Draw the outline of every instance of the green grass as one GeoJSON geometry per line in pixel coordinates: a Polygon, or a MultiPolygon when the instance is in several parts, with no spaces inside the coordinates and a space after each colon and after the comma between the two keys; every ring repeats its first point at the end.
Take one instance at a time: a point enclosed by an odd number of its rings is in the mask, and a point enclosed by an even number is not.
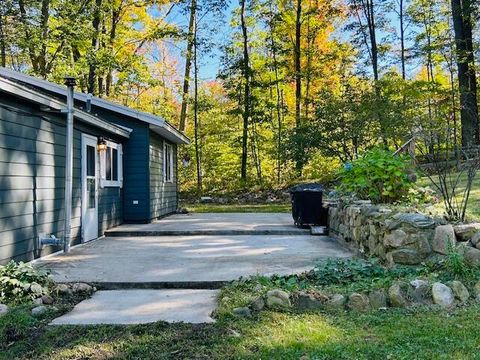
{"type": "Polygon", "coordinates": [[[254,205],[246,204],[186,204],[181,206],[187,208],[189,212],[200,213],[233,213],[237,212],[244,213],[252,212],[263,213],[287,213],[291,211],[291,204],[252,204],[254,205]]]}
{"type": "Polygon", "coordinates": [[[271,312],[265,311],[258,317],[249,320],[221,317],[216,324],[195,325],[158,323],[134,326],[64,326],[52,327],[46,326],[47,320],[31,320],[25,309],[18,310],[7,318],[0,319],[0,329],[4,331],[6,321],[14,328],[20,320],[22,329],[15,340],[1,343],[0,348],[0,359],[175,359],[480,359],[480,307],[476,305],[451,312],[436,310],[391,310],[362,314],[342,313],[333,315],[320,313],[302,314],[271,312]]]}

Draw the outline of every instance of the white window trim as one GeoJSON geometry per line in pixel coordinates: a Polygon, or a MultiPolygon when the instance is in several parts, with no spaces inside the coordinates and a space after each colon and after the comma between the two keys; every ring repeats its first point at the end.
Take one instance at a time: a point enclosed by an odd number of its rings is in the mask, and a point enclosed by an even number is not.
{"type": "Polygon", "coordinates": [[[172,145],[167,143],[168,142],[164,142],[163,153],[163,179],[165,183],[173,183],[174,181],[174,168],[173,163],[174,159],[173,152],[173,147],[172,145]],[[170,157],[170,179],[167,179],[167,148],[171,149],[169,153],[170,157]]]}
{"type": "Polygon", "coordinates": [[[106,180],[106,151],[100,151],[100,168],[101,174],[100,185],[102,188],[107,187],[118,187],[123,188],[123,153],[122,144],[119,144],[109,141],[106,142],[108,148],[109,147],[117,150],[118,154],[118,159],[117,157],[118,165],[118,180],[114,181],[115,180],[106,180]]]}

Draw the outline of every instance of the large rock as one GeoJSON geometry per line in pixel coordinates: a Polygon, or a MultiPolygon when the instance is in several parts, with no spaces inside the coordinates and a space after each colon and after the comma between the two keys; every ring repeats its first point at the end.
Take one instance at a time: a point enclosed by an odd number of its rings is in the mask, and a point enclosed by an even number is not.
{"type": "Polygon", "coordinates": [[[408,236],[406,232],[401,229],[397,229],[392,231],[384,236],[384,244],[389,247],[398,248],[408,243],[408,236]]]}
{"type": "Polygon", "coordinates": [[[465,302],[469,299],[470,295],[468,289],[464,286],[462,282],[455,280],[450,283],[450,286],[453,292],[455,298],[461,302],[465,302]]]}
{"type": "Polygon", "coordinates": [[[408,305],[408,301],[405,289],[406,289],[406,284],[402,282],[395,282],[388,290],[388,295],[389,301],[392,307],[397,307],[402,308],[407,306],[408,305]]]}
{"type": "Polygon", "coordinates": [[[434,303],[443,307],[449,307],[453,305],[454,301],[454,295],[452,289],[451,289],[447,286],[439,282],[435,282],[432,287],[432,295],[433,301],[434,303]]]}
{"type": "Polygon", "coordinates": [[[267,296],[266,303],[268,307],[290,307],[291,305],[290,299],[288,293],[284,291],[279,289],[275,289],[267,292],[267,296]]]}
{"type": "Polygon", "coordinates": [[[474,234],[480,231],[480,223],[472,223],[470,224],[463,224],[454,226],[454,230],[458,241],[468,241],[473,238],[474,234]]]}
{"type": "Polygon", "coordinates": [[[31,310],[31,314],[34,316],[39,316],[45,314],[47,311],[47,307],[43,305],[35,307],[31,310]]]}
{"type": "Polygon", "coordinates": [[[455,246],[456,241],[454,227],[450,224],[445,225],[440,225],[435,228],[435,234],[434,239],[432,245],[433,251],[445,255],[448,253],[449,248],[455,246]]]}
{"type": "Polygon", "coordinates": [[[265,302],[263,298],[261,297],[259,297],[252,302],[250,307],[255,311],[259,311],[263,310],[265,306],[265,302]]]}
{"type": "Polygon", "coordinates": [[[9,307],[8,306],[4,304],[0,304],[0,316],[4,315],[9,311],[9,307]]]}
{"type": "Polygon", "coordinates": [[[56,292],[61,295],[68,295],[72,294],[72,289],[66,284],[58,284],[55,289],[56,292]]]}
{"type": "Polygon", "coordinates": [[[465,247],[464,252],[465,261],[469,264],[473,266],[480,266],[480,250],[476,248],[468,246],[469,247],[465,247]]]}
{"type": "Polygon", "coordinates": [[[49,305],[53,304],[54,300],[50,295],[43,295],[41,298],[42,304],[49,305]]]}
{"type": "Polygon", "coordinates": [[[76,293],[84,293],[88,294],[93,293],[93,287],[88,284],[84,283],[75,283],[72,287],[73,292],[76,293]]]}
{"type": "Polygon", "coordinates": [[[479,302],[480,302],[480,282],[477,282],[474,287],[473,290],[473,294],[475,298],[476,301],[479,302]]]}
{"type": "Polygon", "coordinates": [[[423,261],[423,257],[421,255],[417,250],[411,249],[400,249],[389,252],[387,255],[388,260],[396,264],[411,265],[415,265],[419,264],[423,261]]]}
{"type": "Polygon", "coordinates": [[[333,311],[339,311],[344,310],[346,302],[346,297],[341,294],[334,294],[325,304],[325,308],[326,308],[333,311]]]}
{"type": "Polygon", "coordinates": [[[366,295],[358,293],[352,293],[349,297],[347,305],[348,308],[353,311],[364,312],[368,311],[370,308],[369,298],[366,295]]]}
{"type": "Polygon", "coordinates": [[[235,308],[233,309],[233,313],[239,317],[251,317],[251,310],[247,307],[238,307],[240,308],[235,308]]]}
{"type": "Polygon", "coordinates": [[[399,227],[403,224],[406,224],[418,229],[433,228],[435,225],[435,221],[431,218],[425,215],[416,213],[398,213],[393,215],[391,220],[388,225],[388,229],[391,230],[397,229],[399,227]]]}
{"type": "Polygon", "coordinates": [[[329,300],[328,296],[320,293],[312,294],[314,293],[298,292],[295,297],[295,306],[299,311],[317,310],[322,309],[324,304],[329,300]]]}
{"type": "Polygon", "coordinates": [[[382,309],[387,307],[387,295],[385,291],[386,290],[380,289],[370,292],[369,297],[369,302],[372,309],[382,309]]]}
{"type": "Polygon", "coordinates": [[[421,279],[417,279],[410,282],[410,287],[407,293],[408,298],[410,298],[412,302],[419,304],[427,305],[432,303],[431,286],[427,281],[421,279]]]}
{"type": "Polygon", "coordinates": [[[479,231],[475,233],[470,240],[470,241],[474,247],[479,248],[480,246],[480,231],[479,231]]]}

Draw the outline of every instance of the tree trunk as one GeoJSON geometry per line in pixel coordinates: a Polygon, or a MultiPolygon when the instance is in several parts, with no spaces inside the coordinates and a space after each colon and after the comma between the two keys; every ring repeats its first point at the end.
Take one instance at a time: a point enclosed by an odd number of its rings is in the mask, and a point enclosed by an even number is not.
{"type": "Polygon", "coordinates": [[[6,27],[7,29],[6,22],[6,9],[3,8],[3,5],[0,5],[0,64],[2,67],[6,67],[6,62],[7,64],[6,57],[7,59],[6,50],[6,41],[7,43],[6,34],[6,27]]]}
{"type": "Polygon", "coordinates": [[[27,12],[25,6],[24,0],[18,0],[19,10],[20,16],[20,20],[22,23],[24,30],[25,39],[27,44],[27,49],[30,60],[32,64],[32,67],[35,74],[40,74],[38,63],[38,59],[36,54],[35,47],[33,46],[31,33],[29,27],[30,26],[27,20],[27,12]]]}
{"type": "Polygon", "coordinates": [[[282,106],[280,86],[279,71],[278,67],[277,54],[277,50],[274,37],[275,29],[273,10],[270,2],[270,7],[271,17],[269,22],[270,32],[270,42],[274,73],[275,77],[276,103],[277,132],[277,173],[277,182],[280,183],[281,181],[281,157],[282,145],[281,141],[282,137],[282,106]]]}
{"type": "Polygon", "coordinates": [[[480,136],[479,131],[478,106],[477,99],[477,88],[472,40],[472,5],[471,0],[451,0],[452,10],[452,16],[455,35],[456,50],[460,96],[460,108],[462,144],[465,149],[479,143],[480,136]]]}
{"type": "MultiPolygon", "coordinates": [[[[298,131],[301,127],[301,113],[302,91],[301,56],[301,27],[302,5],[302,0],[297,0],[296,12],[295,27],[295,37],[294,56],[295,78],[295,118],[296,128],[298,131]]],[[[296,170],[298,174],[302,174],[301,173],[303,166],[301,159],[296,159],[296,170]]],[[[304,145],[301,142],[297,144],[301,149],[304,145]]]]}
{"type": "Polygon", "coordinates": [[[92,48],[89,69],[87,89],[88,93],[96,94],[97,70],[97,65],[95,59],[97,53],[99,49],[100,41],[100,30],[102,6],[102,0],[95,0],[95,5],[92,23],[93,29],[94,31],[91,43],[92,48]]]}
{"type": "MultiPolygon", "coordinates": [[[[113,50],[114,44],[116,37],[116,32],[118,23],[120,19],[121,7],[116,9],[112,9],[112,19],[109,38],[109,46],[110,56],[113,56],[113,50]]],[[[111,93],[111,88],[113,80],[113,69],[109,66],[105,82],[105,91],[107,98],[111,93]]]]}
{"type": "Polygon", "coordinates": [[[405,35],[404,14],[404,0],[399,0],[399,15],[400,31],[401,53],[401,63],[402,79],[405,80],[406,78],[406,70],[405,49],[405,35]]]}
{"type": "Polygon", "coordinates": [[[200,123],[198,117],[198,76],[197,47],[197,34],[196,19],[195,22],[193,37],[194,51],[193,50],[194,70],[194,126],[195,148],[196,165],[197,177],[197,190],[198,194],[202,194],[203,187],[202,182],[201,157],[201,151],[199,141],[200,123]]]}
{"type": "Polygon", "coordinates": [[[194,44],[194,38],[193,33],[196,32],[195,26],[196,18],[197,0],[191,0],[190,15],[188,35],[187,42],[187,47],[185,69],[183,85],[182,101],[180,117],[179,126],[180,131],[184,132],[186,127],[186,120],[188,103],[190,78],[190,72],[192,57],[192,49],[194,44]]]}
{"type": "Polygon", "coordinates": [[[41,6],[41,16],[40,20],[42,33],[41,40],[40,53],[38,57],[38,61],[40,74],[45,80],[47,77],[47,67],[48,57],[47,46],[49,34],[49,16],[50,12],[49,10],[50,4],[50,0],[43,0],[41,6]]]}
{"type": "Polygon", "coordinates": [[[244,185],[247,180],[247,167],[248,145],[248,130],[250,114],[250,71],[247,28],[245,18],[245,0],[240,0],[240,13],[243,43],[243,65],[244,87],[244,97],[243,122],[242,145],[241,170],[241,180],[244,185]]]}

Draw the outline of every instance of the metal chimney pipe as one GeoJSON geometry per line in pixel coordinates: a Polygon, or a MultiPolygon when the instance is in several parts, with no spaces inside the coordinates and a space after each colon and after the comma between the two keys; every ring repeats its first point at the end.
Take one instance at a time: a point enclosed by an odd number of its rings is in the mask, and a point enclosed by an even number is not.
{"type": "Polygon", "coordinates": [[[65,172],[65,190],[64,209],[65,213],[64,228],[64,252],[66,253],[70,252],[71,232],[72,195],[73,158],[73,138],[74,116],[74,88],[76,83],[76,79],[72,77],[65,77],[65,84],[67,87],[67,116],[66,139],[66,149],[65,172]]]}
{"type": "Polygon", "coordinates": [[[91,112],[91,104],[93,95],[90,93],[88,93],[86,97],[86,110],[87,112],[91,112]]]}

